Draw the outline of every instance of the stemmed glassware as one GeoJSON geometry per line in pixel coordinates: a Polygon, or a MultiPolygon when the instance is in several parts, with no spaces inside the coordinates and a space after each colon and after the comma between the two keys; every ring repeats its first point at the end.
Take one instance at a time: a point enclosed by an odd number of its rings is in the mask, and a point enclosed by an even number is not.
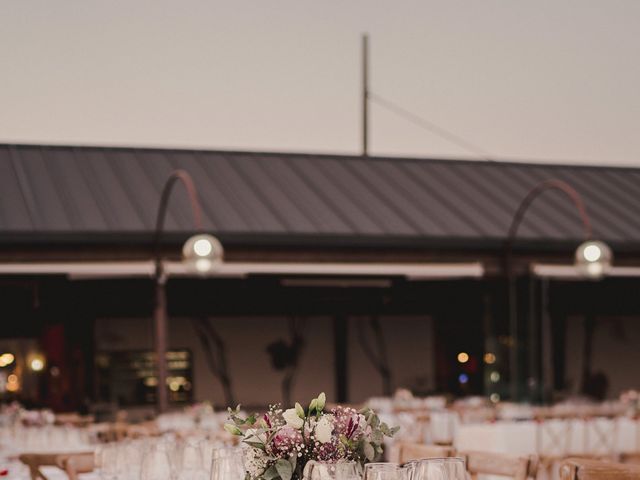
{"type": "Polygon", "coordinates": [[[160,442],[148,449],[143,458],[140,479],[143,480],[172,480],[172,472],[170,459],[166,444],[160,442]]]}
{"type": "Polygon", "coordinates": [[[213,456],[210,480],[244,480],[245,476],[245,472],[242,449],[237,447],[232,447],[230,448],[225,448],[215,449],[213,452],[213,456]]]}
{"type": "Polygon", "coordinates": [[[181,457],[177,469],[177,480],[208,480],[207,475],[207,468],[205,468],[200,442],[193,440],[187,440],[182,449],[181,457]]]}
{"type": "Polygon", "coordinates": [[[455,457],[450,457],[446,458],[433,458],[420,460],[416,462],[409,462],[413,465],[410,467],[412,471],[410,480],[467,480],[468,476],[466,471],[464,459],[455,457]]]}
{"type": "Polygon", "coordinates": [[[361,480],[361,477],[359,465],[355,462],[347,461],[343,461],[332,463],[324,462],[312,462],[305,473],[305,480],[361,480]]]}
{"type": "Polygon", "coordinates": [[[364,468],[364,480],[400,480],[401,474],[401,467],[396,463],[367,463],[364,468]]]}

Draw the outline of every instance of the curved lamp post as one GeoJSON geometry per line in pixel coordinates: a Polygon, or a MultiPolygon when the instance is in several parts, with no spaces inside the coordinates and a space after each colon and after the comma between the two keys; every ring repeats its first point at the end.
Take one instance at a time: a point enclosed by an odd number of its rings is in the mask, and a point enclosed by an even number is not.
{"type": "MultiPolygon", "coordinates": [[[[157,364],[157,408],[159,413],[165,412],[168,407],[167,379],[168,373],[166,358],[167,344],[167,306],[165,285],[167,276],[163,266],[160,242],[163,232],[168,203],[171,194],[175,183],[179,181],[184,185],[189,197],[194,223],[194,230],[202,232],[202,220],[201,209],[195,185],[190,175],[185,170],[177,170],[171,173],[164,185],[157,214],[154,242],[154,264],[155,296],[154,317],[155,345],[157,364]]],[[[205,274],[215,268],[223,259],[223,248],[219,240],[208,234],[200,233],[187,239],[182,250],[183,261],[188,268],[200,274],[205,274]]]]}
{"type": "Polygon", "coordinates": [[[612,254],[611,250],[604,242],[592,240],[592,227],[582,198],[572,186],[561,180],[551,179],[534,186],[524,198],[516,211],[508,231],[507,239],[505,245],[505,271],[508,281],[508,299],[509,325],[510,333],[513,343],[510,348],[511,394],[513,401],[517,395],[517,383],[519,371],[517,361],[517,300],[515,280],[512,265],[512,255],[513,245],[520,225],[528,208],[539,195],[548,190],[558,190],[565,194],[573,203],[582,222],[584,241],[578,247],[575,253],[575,265],[579,273],[590,279],[600,279],[611,267],[612,254]]]}

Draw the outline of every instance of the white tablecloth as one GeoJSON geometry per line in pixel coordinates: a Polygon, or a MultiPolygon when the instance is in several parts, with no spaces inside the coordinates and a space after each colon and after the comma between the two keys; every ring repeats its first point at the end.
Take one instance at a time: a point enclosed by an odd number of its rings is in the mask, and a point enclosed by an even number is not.
{"type": "Polygon", "coordinates": [[[538,454],[542,455],[591,454],[600,454],[634,452],[640,451],[640,427],[637,421],[627,418],[610,419],[597,418],[590,420],[553,420],[550,426],[558,437],[562,437],[567,441],[555,442],[546,431],[538,431],[543,427],[535,421],[498,421],[494,423],[468,424],[458,424],[454,444],[458,450],[474,450],[521,455],[538,454]],[[557,443],[562,443],[565,451],[558,451],[557,443]],[[603,436],[599,437],[599,431],[603,436]]]}

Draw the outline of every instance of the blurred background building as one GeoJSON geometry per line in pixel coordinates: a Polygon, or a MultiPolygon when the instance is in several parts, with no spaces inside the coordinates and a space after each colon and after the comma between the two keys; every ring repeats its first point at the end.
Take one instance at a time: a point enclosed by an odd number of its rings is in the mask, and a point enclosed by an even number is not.
{"type": "Polygon", "coordinates": [[[0,368],[0,395],[61,410],[82,408],[90,403],[138,408],[155,404],[156,384],[153,349],[153,239],[155,215],[164,181],[174,169],[184,169],[194,178],[203,210],[205,231],[215,234],[225,246],[225,262],[208,278],[187,274],[178,262],[183,241],[194,232],[187,195],[177,187],[169,206],[161,253],[168,259],[169,377],[170,400],[175,404],[212,399],[216,405],[232,404],[259,405],[268,399],[310,398],[320,389],[337,401],[358,402],[405,386],[416,393],[487,394],[494,400],[510,398],[541,402],[581,393],[605,399],[635,385],[636,375],[628,366],[640,359],[639,288],[640,228],[633,220],[640,197],[640,169],[425,159],[219,151],[1,145],[0,150],[0,299],[3,308],[0,353],[11,354],[0,368]],[[560,192],[548,191],[532,204],[513,243],[512,268],[517,278],[517,330],[509,328],[504,243],[517,206],[530,188],[549,177],[567,180],[583,195],[596,237],[606,241],[614,252],[615,266],[602,281],[580,279],[571,267],[576,246],[582,241],[582,226],[573,206],[560,192]],[[516,390],[509,388],[514,372],[508,361],[514,350],[517,363],[516,390]]]}

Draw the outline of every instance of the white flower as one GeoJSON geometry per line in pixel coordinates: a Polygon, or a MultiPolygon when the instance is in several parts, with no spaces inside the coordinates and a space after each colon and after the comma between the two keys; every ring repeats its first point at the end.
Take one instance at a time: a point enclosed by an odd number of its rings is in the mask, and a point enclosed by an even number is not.
{"type": "Polygon", "coordinates": [[[315,429],[315,436],[318,441],[322,443],[327,443],[331,441],[333,429],[333,415],[324,415],[318,422],[315,429]]]}
{"type": "Polygon", "coordinates": [[[265,453],[260,449],[249,447],[244,450],[244,457],[245,469],[251,478],[259,478],[264,472],[268,464],[268,460],[265,453]]]}
{"type": "Polygon", "coordinates": [[[282,415],[287,425],[295,429],[301,429],[304,424],[304,419],[300,418],[295,408],[291,408],[284,411],[282,415]]]}

